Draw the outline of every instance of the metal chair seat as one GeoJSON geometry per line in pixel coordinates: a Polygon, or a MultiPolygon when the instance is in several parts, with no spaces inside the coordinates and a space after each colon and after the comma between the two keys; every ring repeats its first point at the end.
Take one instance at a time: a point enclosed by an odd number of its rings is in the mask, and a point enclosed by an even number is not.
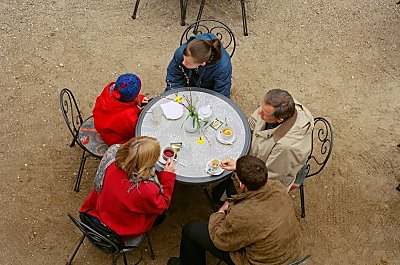
{"type": "Polygon", "coordinates": [[[89,152],[94,156],[100,158],[104,155],[108,148],[108,145],[104,143],[100,135],[97,131],[94,126],[94,120],[93,116],[91,116],[85,120],[79,128],[78,133],[78,138],[80,142],[85,148],[88,152],[89,152]]]}
{"type": "Polygon", "coordinates": [[[138,236],[133,238],[129,238],[129,239],[125,241],[125,246],[128,247],[138,247],[144,238],[145,236],[145,234],[142,234],[138,236]]]}

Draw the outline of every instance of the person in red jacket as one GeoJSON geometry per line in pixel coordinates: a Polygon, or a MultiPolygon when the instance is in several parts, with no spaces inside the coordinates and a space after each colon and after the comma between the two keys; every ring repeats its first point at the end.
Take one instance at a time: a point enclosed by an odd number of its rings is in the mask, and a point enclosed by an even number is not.
{"type": "Polygon", "coordinates": [[[122,145],[117,144],[111,146],[103,157],[101,161],[95,177],[94,185],[94,189],[89,195],[81,207],[80,212],[85,212],[95,217],[116,233],[120,235],[123,240],[126,240],[137,237],[150,230],[158,216],[163,215],[164,211],[169,207],[176,177],[175,170],[175,165],[173,161],[167,161],[164,171],[155,173],[154,165],[159,158],[160,152],[160,146],[157,140],[151,137],[143,136],[134,138],[122,145]]]}
{"type": "Polygon", "coordinates": [[[96,129],[106,144],[110,146],[113,144],[122,144],[126,142],[134,136],[135,136],[135,129],[142,103],[147,103],[148,99],[143,95],[139,94],[141,87],[141,80],[134,74],[127,73],[122,75],[114,82],[109,83],[104,89],[100,96],[96,100],[95,106],[93,111],[94,123],[96,129]]]}

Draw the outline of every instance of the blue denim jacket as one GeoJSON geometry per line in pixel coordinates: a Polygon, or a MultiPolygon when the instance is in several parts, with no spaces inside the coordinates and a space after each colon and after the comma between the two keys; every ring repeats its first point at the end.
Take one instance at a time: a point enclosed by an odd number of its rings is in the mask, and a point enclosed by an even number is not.
{"type": "Polygon", "coordinates": [[[221,53],[221,59],[214,64],[210,65],[201,66],[196,69],[187,69],[182,65],[183,59],[183,51],[190,41],[194,39],[212,40],[218,38],[213,34],[205,33],[193,36],[185,43],[176,50],[173,58],[168,66],[166,79],[167,85],[166,91],[170,89],[169,84],[174,88],[188,87],[187,83],[181,68],[185,71],[189,79],[190,87],[200,87],[210,89],[219,93],[229,98],[230,94],[232,71],[230,56],[222,46],[221,53]]]}

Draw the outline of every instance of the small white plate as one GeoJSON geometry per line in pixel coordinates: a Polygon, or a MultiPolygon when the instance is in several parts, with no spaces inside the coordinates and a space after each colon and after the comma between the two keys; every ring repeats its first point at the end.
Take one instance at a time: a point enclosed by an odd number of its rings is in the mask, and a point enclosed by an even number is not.
{"type": "Polygon", "coordinates": [[[206,165],[205,170],[208,174],[213,175],[219,175],[223,173],[224,171],[225,170],[220,167],[216,168],[218,169],[214,171],[211,170],[211,161],[209,161],[206,165]]]}
{"type": "Polygon", "coordinates": [[[237,133],[234,133],[231,139],[232,140],[227,141],[227,140],[222,139],[221,134],[221,129],[218,129],[216,133],[216,138],[220,143],[228,145],[232,145],[235,141],[237,137],[236,134],[237,133]]]}
{"type": "Polygon", "coordinates": [[[172,101],[170,101],[170,102],[162,104],[160,106],[163,111],[163,113],[167,119],[173,119],[171,120],[179,119],[183,114],[183,106],[176,102],[172,101]]]}

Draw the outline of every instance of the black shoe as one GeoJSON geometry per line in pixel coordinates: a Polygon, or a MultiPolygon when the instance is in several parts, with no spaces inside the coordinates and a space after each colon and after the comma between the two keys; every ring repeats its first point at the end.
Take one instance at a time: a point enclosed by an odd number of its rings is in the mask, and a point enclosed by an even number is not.
{"type": "Polygon", "coordinates": [[[167,263],[167,265],[179,265],[181,264],[179,258],[177,257],[173,257],[169,258],[169,259],[167,263]]]}

